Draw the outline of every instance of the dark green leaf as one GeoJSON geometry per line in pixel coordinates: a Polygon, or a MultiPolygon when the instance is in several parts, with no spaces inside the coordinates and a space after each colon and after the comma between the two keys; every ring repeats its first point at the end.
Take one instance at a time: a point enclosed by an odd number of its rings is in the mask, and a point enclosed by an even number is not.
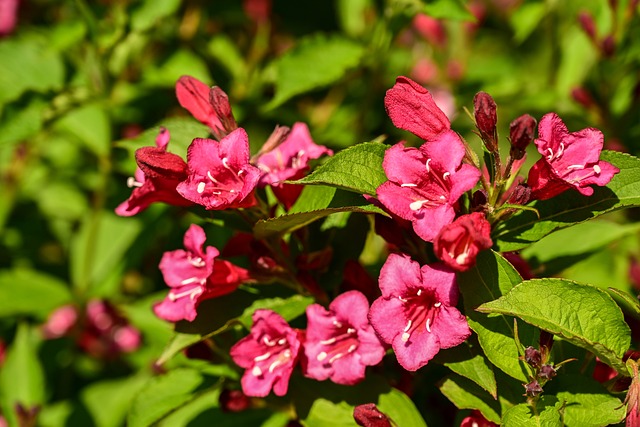
{"type": "Polygon", "coordinates": [[[626,292],[613,288],[608,288],[608,291],[614,295],[614,300],[622,302],[624,308],[627,308],[627,310],[638,318],[640,318],[640,302],[637,297],[633,296],[626,292]]]}
{"type": "Polygon", "coordinates": [[[95,382],[81,391],[81,399],[92,416],[96,427],[117,427],[123,425],[131,402],[149,379],[147,375],[143,374],[122,379],[95,382]]]}
{"type": "Polygon", "coordinates": [[[177,368],[165,374],[155,377],[148,381],[133,401],[127,420],[127,425],[131,427],[146,427],[152,425],[175,409],[180,407],[193,398],[194,392],[204,379],[201,374],[195,370],[182,368],[177,368]]]}
{"type": "Polygon", "coordinates": [[[574,190],[569,190],[549,200],[537,201],[531,205],[539,211],[540,219],[535,213],[528,211],[522,211],[497,226],[493,234],[493,241],[501,252],[519,250],[541,239],[552,232],[596,217],[608,212],[621,208],[640,205],[640,159],[623,153],[610,151],[602,151],[601,159],[610,162],[620,169],[620,173],[614,176],[610,183],[605,187],[594,186],[594,194],[590,196],[584,196],[574,190]]]}
{"type": "MultiPolygon", "coordinates": [[[[489,361],[509,375],[523,382],[527,381],[527,372],[519,358],[520,354],[514,339],[513,320],[504,316],[489,317],[474,310],[485,302],[494,300],[510,291],[512,287],[520,283],[522,279],[510,263],[493,251],[484,251],[479,254],[475,267],[458,276],[458,284],[464,300],[465,312],[468,317],[470,327],[476,332],[480,344],[489,361]]],[[[519,324],[519,339],[525,345],[534,345],[536,341],[536,329],[524,324],[519,324]]]]}
{"type": "Polygon", "coordinates": [[[496,313],[519,317],[526,322],[557,335],[578,346],[586,349],[597,355],[601,360],[620,372],[625,372],[621,358],[630,345],[630,329],[624,321],[622,313],[610,296],[603,290],[589,285],[585,285],[560,279],[550,278],[548,279],[535,279],[523,282],[512,289],[509,293],[495,301],[483,304],[477,310],[486,313],[496,313]]]}
{"type": "Polygon", "coordinates": [[[277,298],[261,299],[256,301],[245,309],[244,313],[237,320],[248,329],[250,329],[253,323],[252,318],[253,313],[258,309],[268,309],[280,314],[287,322],[291,321],[305,313],[306,307],[314,302],[313,298],[300,295],[295,295],[288,298],[277,298]]]}
{"type": "Polygon", "coordinates": [[[365,142],[343,150],[328,159],[312,173],[295,183],[328,185],[363,194],[375,195],[377,187],[388,180],[381,165],[388,146],[375,142],[365,142]]]}
{"type": "Polygon", "coordinates": [[[4,317],[27,314],[36,316],[43,319],[54,309],[64,304],[71,302],[72,297],[67,284],[53,276],[32,270],[24,269],[7,270],[0,273],[0,317],[4,317]]]}
{"type": "Polygon", "coordinates": [[[110,119],[105,108],[98,104],[88,104],[71,111],[63,117],[57,122],[57,126],[74,135],[88,147],[95,155],[103,157],[109,155],[111,144],[111,126],[110,119]]]}
{"type": "Polygon", "coordinates": [[[341,79],[350,68],[356,67],[360,63],[365,51],[361,45],[351,40],[337,36],[328,37],[321,34],[316,34],[303,39],[293,48],[284,54],[284,56],[276,60],[275,65],[277,71],[276,84],[276,93],[274,99],[268,104],[266,108],[274,108],[296,95],[329,85],[341,79]]]}
{"type": "Polygon", "coordinates": [[[20,109],[13,108],[13,105],[5,109],[0,126],[0,144],[16,143],[34,135],[42,128],[43,122],[43,112],[47,106],[46,101],[36,98],[25,107],[20,109]]]}
{"type": "Polygon", "coordinates": [[[454,348],[441,351],[437,357],[445,361],[443,364],[456,373],[464,377],[473,381],[491,394],[494,399],[497,398],[497,386],[495,376],[491,365],[479,351],[477,344],[473,347],[467,344],[463,344],[454,348]]]}
{"type": "Polygon", "coordinates": [[[475,383],[465,378],[455,375],[449,375],[443,380],[439,386],[440,391],[459,409],[477,409],[490,421],[498,423],[500,419],[501,410],[500,403],[475,383]]]}
{"type": "Polygon", "coordinates": [[[412,400],[406,395],[396,388],[391,388],[388,392],[381,394],[378,399],[377,406],[380,410],[388,416],[399,426],[426,427],[426,423],[420,414],[412,400]]]}

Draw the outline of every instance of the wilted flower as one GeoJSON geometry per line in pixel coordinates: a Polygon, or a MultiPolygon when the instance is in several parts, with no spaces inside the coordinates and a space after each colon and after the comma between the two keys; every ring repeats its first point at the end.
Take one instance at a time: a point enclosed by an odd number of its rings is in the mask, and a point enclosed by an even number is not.
{"type": "Polygon", "coordinates": [[[531,168],[527,182],[532,190],[532,198],[541,200],[553,197],[569,189],[574,188],[582,194],[589,197],[594,191],[591,185],[605,186],[620,169],[607,162],[599,160],[604,140],[603,134],[599,130],[592,128],[587,128],[574,133],[569,133],[564,123],[555,113],[548,113],[542,118],[538,127],[540,136],[535,141],[538,150],[543,157],[531,168]]]}
{"type": "Polygon", "coordinates": [[[392,345],[399,363],[407,370],[414,371],[427,364],[440,350],[457,346],[466,340],[471,334],[466,318],[455,307],[458,300],[458,291],[455,281],[455,273],[443,265],[420,265],[406,256],[391,254],[381,269],[379,283],[383,295],[373,303],[369,313],[369,319],[373,327],[383,341],[392,345]]]}
{"type": "Polygon", "coordinates": [[[187,159],[188,169],[188,176],[186,180],[177,185],[177,191],[185,198],[205,207],[209,210],[221,210],[231,208],[244,208],[252,206],[256,203],[254,191],[261,174],[259,169],[249,164],[249,146],[248,137],[244,129],[240,128],[223,138],[220,142],[209,139],[197,138],[193,140],[188,149],[187,159]]]}
{"type": "Polygon", "coordinates": [[[329,379],[338,384],[352,385],[364,379],[366,366],[376,365],[382,360],[385,350],[368,321],[367,315],[369,307],[366,297],[358,291],[349,291],[340,295],[331,302],[328,310],[317,304],[309,305],[306,310],[308,322],[304,347],[307,359],[306,376],[319,380],[329,379]]]}
{"type": "Polygon", "coordinates": [[[291,328],[281,316],[271,310],[259,309],[253,313],[253,324],[250,334],[234,345],[230,350],[230,354],[235,363],[246,370],[241,380],[242,390],[247,396],[266,397],[272,389],[276,395],[283,396],[287,393],[289,380],[294,367],[297,362],[303,338],[303,332],[291,328]]]}
{"type": "Polygon", "coordinates": [[[355,421],[359,426],[366,427],[393,427],[388,416],[380,411],[374,403],[368,403],[355,406],[353,416],[355,421]]]}

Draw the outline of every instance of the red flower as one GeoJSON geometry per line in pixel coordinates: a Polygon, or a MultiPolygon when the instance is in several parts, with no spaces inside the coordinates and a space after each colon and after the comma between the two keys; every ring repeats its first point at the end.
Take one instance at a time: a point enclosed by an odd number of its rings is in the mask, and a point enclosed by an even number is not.
{"type": "Polygon", "coordinates": [[[491,247],[493,243],[490,237],[491,226],[484,216],[482,212],[475,212],[460,217],[450,224],[444,227],[440,232],[434,242],[434,250],[439,259],[452,268],[458,271],[466,271],[474,265],[477,256],[480,251],[491,247]]]}

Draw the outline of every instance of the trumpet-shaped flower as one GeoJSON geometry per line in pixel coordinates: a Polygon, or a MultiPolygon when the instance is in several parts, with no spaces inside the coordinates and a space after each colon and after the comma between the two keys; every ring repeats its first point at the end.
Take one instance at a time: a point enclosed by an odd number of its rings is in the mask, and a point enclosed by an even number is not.
{"type": "Polygon", "coordinates": [[[256,202],[254,195],[254,190],[262,173],[258,168],[249,164],[249,148],[248,137],[244,129],[240,128],[223,138],[220,142],[209,139],[196,138],[192,142],[187,152],[188,175],[186,180],[177,185],[177,191],[185,198],[205,207],[209,210],[219,210],[231,208],[243,208],[253,206],[256,202]]]}
{"type": "Polygon", "coordinates": [[[452,131],[447,131],[431,142],[423,144],[419,149],[405,147],[402,142],[395,145],[386,151],[383,163],[383,167],[389,180],[378,187],[377,191],[379,200],[389,211],[403,219],[411,221],[416,234],[426,241],[433,241],[444,226],[452,222],[455,216],[454,206],[461,195],[474,187],[480,177],[480,171],[473,166],[461,163],[466,151],[458,135],[452,131]]]}
{"type": "Polygon", "coordinates": [[[319,380],[331,379],[335,383],[347,385],[352,385],[364,379],[366,366],[376,365],[382,360],[385,350],[369,322],[367,316],[369,305],[367,299],[360,291],[350,291],[342,294],[332,301],[328,310],[317,304],[312,304],[306,308],[308,323],[304,348],[307,359],[306,376],[319,380]]]}
{"type": "Polygon", "coordinates": [[[235,363],[246,370],[241,380],[241,385],[244,393],[248,396],[263,397],[267,396],[272,389],[276,395],[283,396],[287,393],[289,380],[299,356],[304,332],[291,328],[281,316],[271,310],[259,309],[253,313],[253,324],[250,334],[235,344],[230,350],[230,354],[235,363]]]}
{"type": "Polygon", "coordinates": [[[128,179],[128,186],[133,188],[131,195],[127,200],[119,205],[115,210],[116,214],[123,216],[132,216],[146,209],[151,203],[160,202],[178,206],[188,206],[194,204],[182,197],[176,190],[177,185],[187,177],[186,170],[186,164],[182,158],[166,151],[170,136],[169,130],[161,128],[156,140],[156,147],[142,147],[136,151],[136,159],[138,166],[134,176],[128,179]]]}
{"type": "Polygon", "coordinates": [[[582,194],[589,197],[594,191],[591,185],[605,186],[620,169],[607,162],[599,160],[604,140],[602,132],[593,128],[587,128],[570,134],[563,122],[555,113],[548,113],[541,120],[538,127],[539,136],[535,141],[538,150],[543,157],[530,170],[527,183],[532,189],[531,198],[542,200],[551,198],[569,189],[574,188],[582,194]]]}
{"type": "Polygon", "coordinates": [[[440,232],[434,243],[434,251],[440,260],[452,268],[459,271],[465,271],[474,265],[477,256],[480,251],[491,247],[493,243],[490,237],[491,227],[483,213],[475,212],[474,213],[463,215],[450,224],[446,225],[440,232]]]}
{"type": "Polygon", "coordinates": [[[421,266],[407,256],[391,254],[381,269],[379,284],[383,295],[372,304],[369,314],[369,319],[374,329],[384,342],[392,345],[398,361],[407,370],[414,371],[427,364],[440,350],[457,346],[469,337],[471,333],[465,317],[455,308],[458,298],[458,291],[455,281],[455,273],[442,265],[421,266]]]}

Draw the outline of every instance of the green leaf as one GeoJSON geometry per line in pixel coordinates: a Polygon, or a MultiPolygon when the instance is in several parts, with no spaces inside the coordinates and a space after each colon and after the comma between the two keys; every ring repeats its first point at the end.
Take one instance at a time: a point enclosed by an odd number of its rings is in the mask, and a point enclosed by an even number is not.
{"type": "Polygon", "coordinates": [[[195,370],[182,368],[177,368],[163,375],[152,378],[142,389],[132,402],[132,406],[127,418],[127,425],[130,427],[146,427],[152,425],[175,409],[180,407],[193,398],[194,392],[204,379],[201,374],[195,370]]]}
{"type": "Polygon", "coordinates": [[[177,80],[183,75],[190,75],[204,82],[209,85],[213,80],[211,76],[207,65],[204,59],[186,48],[183,48],[176,51],[163,63],[157,67],[145,67],[143,71],[143,80],[145,84],[160,87],[174,88],[177,80]]]}
{"type": "Polygon", "coordinates": [[[510,24],[514,31],[514,38],[517,43],[522,43],[536,28],[547,13],[547,8],[544,2],[530,2],[532,3],[523,4],[514,10],[510,18],[510,24]]]}
{"type": "Polygon", "coordinates": [[[364,48],[359,44],[348,39],[337,36],[328,37],[321,34],[316,34],[302,39],[298,44],[274,62],[277,72],[277,78],[275,86],[275,96],[266,108],[271,109],[276,107],[295,96],[334,83],[343,77],[348,70],[359,65],[365,52],[364,48]]]}
{"type": "Polygon", "coordinates": [[[500,403],[475,383],[465,378],[455,375],[448,375],[439,385],[439,390],[459,409],[477,409],[483,414],[485,418],[492,422],[499,423],[500,419],[501,409],[500,403]]]}
{"type": "Polygon", "coordinates": [[[111,126],[109,117],[105,109],[101,106],[97,104],[89,104],[73,110],[67,114],[57,122],[57,126],[76,136],[81,141],[96,155],[102,157],[109,155],[111,143],[111,126]]]}
{"type": "Polygon", "coordinates": [[[0,144],[5,144],[18,142],[36,134],[42,128],[43,122],[43,113],[48,104],[43,100],[36,98],[25,107],[20,109],[16,108],[12,105],[4,109],[0,126],[0,144]]]}
{"type": "Polygon", "coordinates": [[[138,7],[131,12],[131,26],[134,31],[144,31],[150,29],[157,22],[166,17],[173,15],[177,10],[180,5],[180,0],[146,0],[138,7]]]}
{"type": "Polygon", "coordinates": [[[380,395],[378,401],[377,405],[380,410],[387,415],[399,426],[426,427],[426,423],[420,414],[412,400],[405,394],[396,388],[391,388],[389,391],[380,395]]]}
{"type": "Polygon", "coordinates": [[[156,362],[157,365],[161,365],[165,363],[176,355],[184,349],[203,340],[203,337],[199,334],[188,334],[176,332],[169,342],[156,362]]]}
{"type": "Polygon", "coordinates": [[[123,425],[131,402],[149,379],[147,375],[138,375],[121,379],[96,382],[84,388],[81,393],[81,399],[84,404],[92,416],[96,427],[117,427],[123,425]]]}
{"type": "Polygon", "coordinates": [[[229,73],[235,80],[242,79],[247,75],[247,67],[244,59],[236,43],[231,38],[228,34],[220,33],[214,36],[208,43],[207,48],[209,52],[229,73]]]}
{"type": "Polygon", "coordinates": [[[624,320],[621,310],[604,290],[591,286],[554,278],[547,279],[535,279],[523,282],[512,289],[509,293],[495,301],[483,304],[477,310],[486,313],[497,313],[518,317],[526,322],[559,336],[576,345],[590,351],[619,372],[625,372],[621,358],[630,345],[630,330],[624,320]]]}
{"type": "Polygon", "coordinates": [[[475,16],[470,12],[462,1],[458,0],[435,0],[431,1],[423,7],[423,12],[428,15],[434,18],[441,19],[463,21],[470,21],[475,22],[476,20],[475,16]]]}
{"type": "Polygon", "coordinates": [[[5,317],[21,315],[34,315],[42,320],[54,309],[71,301],[72,297],[67,284],[54,276],[28,269],[15,269],[0,272],[0,317],[5,317]]]}
{"type": "Polygon", "coordinates": [[[623,306],[632,314],[637,318],[640,318],[640,302],[637,297],[631,295],[627,292],[614,288],[608,288],[608,291],[614,295],[614,300],[621,301],[623,306]]]}
{"type": "Polygon", "coordinates": [[[588,254],[597,250],[628,235],[635,233],[640,229],[640,224],[619,224],[608,221],[595,220],[579,224],[569,228],[560,230],[545,237],[522,251],[523,257],[528,260],[531,267],[537,271],[543,270],[545,276],[552,276],[584,258],[588,254]],[[565,242],[571,242],[570,246],[565,242]]]}
{"type": "Polygon", "coordinates": [[[58,53],[49,47],[46,40],[30,34],[19,37],[10,37],[0,42],[0,58],[10,58],[10,60],[5,60],[0,68],[0,106],[18,98],[25,92],[31,90],[39,92],[44,92],[52,90],[60,90],[64,82],[64,64],[58,53]]]}
{"type": "Polygon", "coordinates": [[[443,364],[457,374],[473,381],[491,394],[494,399],[497,398],[497,386],[495,376],[491,365],[482,354],[478,351],[477,344],[473,347],[467,344],[463,344],[454,348],[441,351],[437,356],[438,360],[446,360],[443,364]]]}
{"type": "Polygon", "coordinates": [[[237,320],[241,323],[248,329],[250,329],[253,323],[252,318],[253,313],[258,309],[268,309],[280,314],[288,323],[305,313],[306,307],[314,302],[313,298],[300,295],[295,295],[288,298],[277,298],[261,299],[256,301],[244,310],[243,314],[237,320]]]}
{"type": "Polygon", "coordinates": [[[302,184],[316,184],[333,186],[362,194],[376,195],[377,187],[388,180],[382,167],[385,152],[388,146],[375,142],[365,142],[343,150],[328,159],[309,175],[295,182],[302,184]]]}
{"type": "Polygon", "coordinates": [[[606,187],[594,186],[594,194],[590,196],[584,196],[572,189],[565,192],[551,199],[534,202],[531,206],[538,210],[540,218],[534,213],[529,211],[523,211],[498,224],[492,236],[496,247],[502,252],[519,250],[541,239],[554,231],[588,220],[617,209],[640,205],[640,159],[623,153],[608,151],[602,151],[601,159],[610,162],[620,169],[620,173],[616,174],[606,187]]]}
{"type": "Polygon", "coordinates": [[[46,385],[43,369],[38,357],[38,350],[39,342],[36,341],[37,331],[31,328],[25,323],[20,323],[15,338],[8,350],[5,361],[0,372],[0,393],[5,407],[14,408],[16,404],[20,404],[27,409],[44,403],[45,399],[46,385]]]}
{"type": "Polygon", "coordinates": [[[563,425],[559,409],[561,406],[557,399],[553,396],[543,395],[541,399],[537,402],[536,412],[527,404],[523,404],[515,405],[504,413],[502,420],[502,425],[507,426],[530,427],[557,427],[563,425]]]}
{"type": "Polygon", "coordinates": [[[622,421],[626,415],[625,407],[621,401],[607,392],[603,385],[592,379],[581,375],[572,375],[560,374],[545,386],[545,393],[553,393],[563,405],[564,422],[567,427],[596,427],[616,424],[622,421]]]}
{"type": "MultiPolygon", "coordinates": [[[[458,276],[458,285],[463,296],[464,304],[470,327],[476,332],[480,344],[489,361],[507,374],[520,381],[526,382],[528,378],[527,373],[519,359],[520,354],[514,339],[513,320],[504,316],[494,317],[489,317],[474,310],[485,302],[492,301],[507,293],[516,285],[522,281],[520,276],[510,263],[493,251],[483,251],[478,256],[476,266],[458,276]]],[[[536,329],[524,324],[519,324],[519,338],[524,345],[536,344],[536,329]]]]}

